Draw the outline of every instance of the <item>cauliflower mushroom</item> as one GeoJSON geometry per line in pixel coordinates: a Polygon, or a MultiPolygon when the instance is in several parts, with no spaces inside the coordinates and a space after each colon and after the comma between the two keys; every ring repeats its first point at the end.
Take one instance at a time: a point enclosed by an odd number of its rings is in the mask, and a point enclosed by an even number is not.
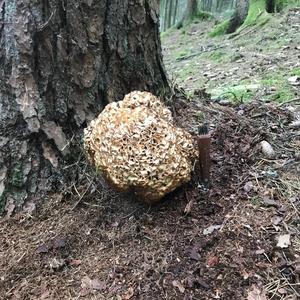
{"type": "Polygon", "coordinates": [[[84,133],[84,146],[90,161],[101,173],[106,181],[117,190],[124,192],[130,191],[146,202],[151,203],[159,200],[168,193],[190,180],[194,161],[197,155],[193,142],[192,136],[184,130],[175,126],[170,110],[156,97],[148,92],[133,91],[121,101],[108,104],[96,119],[92,121],[84,133]]]}

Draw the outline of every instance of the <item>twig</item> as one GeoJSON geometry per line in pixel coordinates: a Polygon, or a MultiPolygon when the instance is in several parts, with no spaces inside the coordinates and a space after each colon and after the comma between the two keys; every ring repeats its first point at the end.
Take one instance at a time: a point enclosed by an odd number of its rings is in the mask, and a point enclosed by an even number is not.
{"type": "Polygon", "coordinates": [[[88,186],[87,188],[81,196],[77,189],[75,185],[74,184],[74,188],[79,197],[78,201],[75,204],[71,209],[72,212],[79,204],[82,200],[83,198],[86,194],[90,188],[93,182],[94,181],[91,181],[88,186]]]}
{"type": "Polygon", "coordinates": [[[55,11],[51,13],[50,17],[48,19],[45,23],[38,27],[37,32],[40,32],[44,30],[48,25],[52,19],[55,13],[56,13],[56,9],[55,11]]]}
{"type": "Polygon", "coordinates": [[[277,107],[280,107],[285,105],[289,103],[299,101],[299,105],[300,103],[300,98],[294,98],[289,100],[288,100],[277,105],[277,107]]]}

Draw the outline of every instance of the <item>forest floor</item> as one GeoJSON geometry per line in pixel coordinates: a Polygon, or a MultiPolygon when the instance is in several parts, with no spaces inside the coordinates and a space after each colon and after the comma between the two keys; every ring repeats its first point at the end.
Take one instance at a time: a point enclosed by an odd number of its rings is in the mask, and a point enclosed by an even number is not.
{"type": "Polygon", "coordinates": [[[162,34],[163,48],[166,67],[173,81],[183,87],[189,96],[193,96],[195,90],[204,88],[212,95],[212,99],[218,100],[251,101],[255,99],[266,101],[273,100],[279,102],[290,100],[299,97],[299,87],[291,85],[293,76],[300,76],[300,34],[300,10],[295,8],[282,15],[276,15],[264,26],[247,27],[238,35],[234,35],[211,38],[207,33],[211,31],[215,22],[198,22],[180,30],[170,30],[162,34]]]}
{"type": "MultiPolygon", "coordinates": [[[[274,299],[297,300],[300,296],[300,230],[299,226],[300,192],[300,144],[299,121],[300,102],[295,100],[299,95],[299,88],[294,81],[288,79],[299,74],[299,34],[300,12],[292,9],[285,16],[278,18],[256,31],[244,32],[240,38],[208,38],[203,32],[212,24],[204,23],[194,24],[182,31],[175,31],[164,36],[163,41],[167,69],[170,75],[177,74],[177,82],[188,91],[189,101],[179,95],[174,96],[172,106],[176,121],[191,132],[195,132],[200,124],[208,121],[212,137],[212,161],[211,186],[208,191],[199,184],[196,174],[191,183],[170,194],[160,203],[150,206],[116,193],[101,185],[98,179],[88,172],[81,172],[81,183],[66,187],[65,192],[36,203],[28,203],[24,212],[0,219],[0,299],[187,299],[259,300],[274,299]],[[262,151],[260,141],[269,141],[275,152],[262,151]],[[241,85],[246,87],[243,93],[237,88],[227,94],[227,89],[241,85]],[[217,49],[199,54],[202,49],[217,49]],[[179,55],[176,51],[189,51],[179,55]]],[[[85,162],[81,162],[78,167],[85,171],[85,162]]]]}

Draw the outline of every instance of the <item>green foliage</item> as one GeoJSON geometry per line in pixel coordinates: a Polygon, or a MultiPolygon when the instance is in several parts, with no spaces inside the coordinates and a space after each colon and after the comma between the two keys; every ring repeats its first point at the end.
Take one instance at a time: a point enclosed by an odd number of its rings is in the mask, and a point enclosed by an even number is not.
{"type": "Polygon", "coordinates": [[[230,20],[226,20],[222,22],[221,23],[216,25],[213,30],[209,33],[209,36],[212,37],[222,36],[226,34],[230,24],[230,20]]]}
{"type": "Polygon", "coordinates": [[[275,9],[276,11],[280,11],[287,7],[293,7],[300,6],[300,0],[276,0],[275,9]]]}

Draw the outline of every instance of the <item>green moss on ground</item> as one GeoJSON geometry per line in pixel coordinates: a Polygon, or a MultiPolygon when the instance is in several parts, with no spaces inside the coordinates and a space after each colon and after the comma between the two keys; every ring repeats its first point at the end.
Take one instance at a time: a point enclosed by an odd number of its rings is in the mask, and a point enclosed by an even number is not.
{"type": "Polygon", "coordinates": [[[226,34],[230,24],[230,20],[226,20],[222,22],[221,23],[216,25],[213,29],[208,35],[211,37],[213,37],[222,36],[226,34]]]}
{"type": "Polygon", "coordinates": [[[292,76],[296,76],[294,75],[299,76],[300,76],[300,67],[298,67],[290,71],[290,75],[292,76]]]}
{"type": "MultiPolygon", "coordinates": [[[[266,100],[270,100],[280,102],[284,102],[293,99],[295,96],[289,83],[288,82],[288,78],[290,75],[284,73],[279,72],[275,73],[269,73],[264,76],[261,81],[263,86],[267,88],[271,88],[275,90],[268,96],[266,100]]],[[[297,73],[297,68],[296,71],[297,73]]]]}
{"type": "Polygon", "coordinates": [[[207,56],[207,58],[218,63],[220,63],[225,61],[227,56],[227,53],[221,50],[217,50],[206,54],[205,56],[204,54],[204,57],[207,56]]]}
{"type": "Polygon", "coordinates": [[[189,49],[186,49],[178,51],[175,53],[175,59],[178,60],[179,60],[184,57],[192,54],[192,51],[189,49]]]}
{"type": "Polygon", "coordinates": [[[251,101],[254,97],[255,93],[255,91],[259,89],[259,85],[258,84],[254,84],[243,82],[241,81],[238,85],[230,86],[225,86],[222,88],[217,89],[213,90],[212,91],[213,98],[220,98],[225,99],[231,101],[235,103],[243,103],[251,101]]]}
{"type": "Polygon", "coordinates": [[[172,27],[168,29],[165,31],[160,33],[161,40],[162,39],[166,38],[172,35],[176,30],[176,28],[172,27]]]}

